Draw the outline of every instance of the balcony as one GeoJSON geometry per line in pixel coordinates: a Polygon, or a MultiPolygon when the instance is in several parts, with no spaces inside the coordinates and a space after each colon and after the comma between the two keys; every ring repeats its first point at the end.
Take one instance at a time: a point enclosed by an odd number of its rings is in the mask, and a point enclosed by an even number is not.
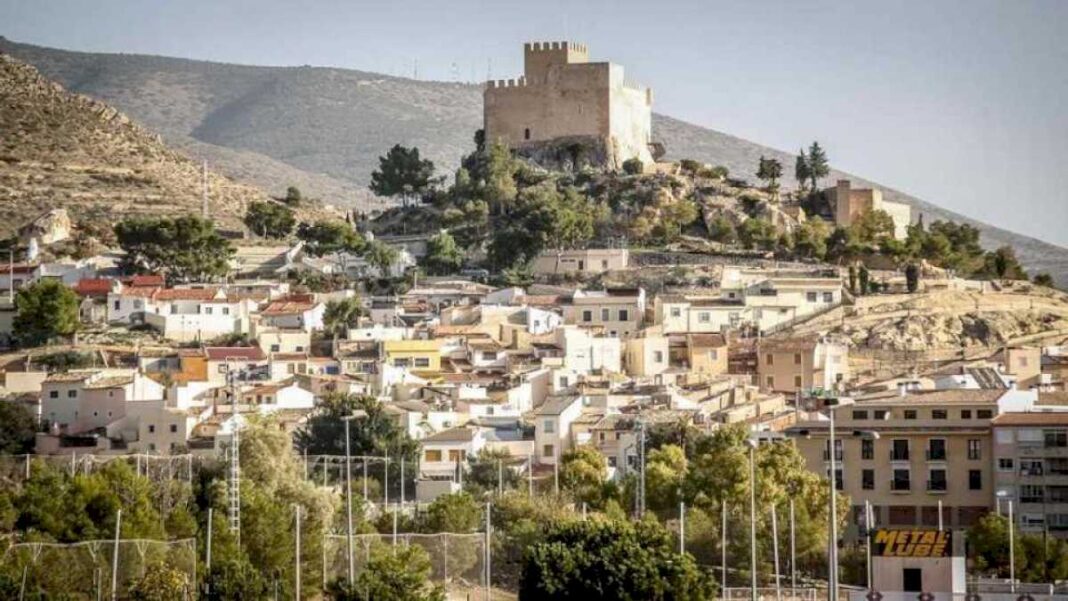
{"type": "Polygon", "coordinates": [[[942,462],[947,460],[947,453],[945,449],[928,449],[925,454],[926,461],[931,462],[942,462]]]}
{"type": "Polygon", "coordinates": [[[926,484],[926,488],[927,492],[932,493],[946,493],[948,488],[946,480],[928,480],[926,484]]]}
{"type": "Polygon", "coordinates": [[[910,480],[894,479],[889,483],[891,484],[890,488],[892,492],[906,493],[911,491],[911,484],[910,480]]]}
{"type": "Polygon", "coordinates": [[[910,455],[908,449],[890,449],[890,461],[903,461],[908,462],[910,455]]]}

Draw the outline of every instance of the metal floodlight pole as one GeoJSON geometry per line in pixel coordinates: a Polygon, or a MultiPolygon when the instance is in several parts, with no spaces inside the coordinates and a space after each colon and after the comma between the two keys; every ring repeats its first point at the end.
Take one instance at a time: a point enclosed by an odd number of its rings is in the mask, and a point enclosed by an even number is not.
{"type": "Polygon", "coordinates": [[[757,558],[756,535],[756,481],[755,458],[756,442],[752,440],[749,441],[750,449],[750,562],[750,597],[751,601],[757,601],[757,558]]]}
{"type": "Polygon", "coordinates": [[[789,523],[790,553],[791,585],[792,594],[796,596],[797,586],[796,553],[795,520],[795,509],[793,496],[789,501],[789,523]]]}
{"type": "Polygon", "coordinates": [[[118,597],[118,568],[122,509],[116,511],[116,520],[113,552],[112,567],[111,597],[112,601],[116,601],[118,597]]]}
{"type": "Polygon", "coordinates": [[[383,482],[384,497],[383,506],[388,508],[389,502],[389,456],[387,451],[384,456],[384,484],[383,482]]]}
{"type": "Polygon", "coordinates": [[[680,554],[685,554],[685,502],[680,502],[679,507],[679,550],[680,554]]]}
{"type": "Polygon", "coordinates": [[[485,523],[485,564],[486,582],[485,597],[486,601],[491,601],[491,577],[492,573],[491,568],[491,533],[492,529],[491,514],[491,503],[486,502],[485,523]]]}
{"type": "Polygon", "coordinates": [[[503,472],[502,461],[499,459],[497,459],[498,496],[503,495],[503,472]]]}
{"type": "Polygon", "coordinates": [[[727,586],[727,512],[725,498],[721,503],[721,589],[725,590],[727,586]]]}
{"type": "Polygon", "coordinates": [[[779,556],[779,542],[778,527],[777,508],[773,502],[771,509],[772,527],[773,560],[775,572],[774,572],[776,596],[776,601],[782,601],[781,580],[781,574],[779,556]]]}
{"type": "Polygon", "coordinates": [[[1016,593],[1015,565],[1014,540],[1014,520],[1013,503],[1012,499],[1008,499],[1009,542],[1010,584],[1010,593],[1016,593]]]}
{"type": "Polygon", "coordinates": [[[210,594],[210,578],[212,562],[212,542],[213,520],[213,508],[208,507],[207,524],[206,547],[206,574],[208,578],[208,591],[210,594]]]}
{"type": "MultiPolygon", "coordinates": [[[[352,511],[351,462],[351,447],[350,428],[351,416],[347,416],[343,418],[345,426],[346,477],[346,487],[347,547],[348,580],[351,588],[354,584],[354,577],[353,534],[352,511]]],[[[366,476],[364,483],[366,487],[366,476]]]]}
{"type": "Polygon", "coordinates": [[[400,465],[400,506],[403,511],[406,500],[405,489],[405,461],[403,453],[399,461],[400,465]]]}
{"type": "Polygon", "coordinates": [[[528,496],[533,498],[533,454],[528,452],[528,462],[527,466],[528,476],[528,496]]]}
{"type": "Polygon", "coordinates": [[[299,505],[295,505],[295,582],[294,597],[295,601],[300,601],[301,597],[301,509],[299,505]]]}
{"type": "Polygon", "coordinates": [[[829,485],[829,521],[828,554],[828,601],[837,601],[838,597],[837,550],[837,499],[835,431],[834,406],[838,401],[829,399],[828,403],[829,425],[829,454],[830,462],[829,485]]]}
{"type": "Polygon", "coordinates": [[[363,470],[363,481],[362,485],[363,489],[363,495],[365,502],[368,498],[368,461],[366,455],[363,458],[362,472],[363,470]]]}

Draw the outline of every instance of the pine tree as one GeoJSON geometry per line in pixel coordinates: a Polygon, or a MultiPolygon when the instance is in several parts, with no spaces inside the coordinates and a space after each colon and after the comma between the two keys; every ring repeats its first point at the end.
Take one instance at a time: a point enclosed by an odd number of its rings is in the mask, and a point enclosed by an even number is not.
{"type": "Polygon", "coordinates": [[[809,162],[804,149],[801,149],[795,161],[795,178],[798,182],[799,190],[803,192],[806,188],[806,184],[810,177],[809,162]]]}
{"type": "Polygon", "coordinates": [[[812,184],[812,191],[815,192],[819,190],[818,183],[819,179],[829,175],[829,165],[826,153],[817,142],[813,142],[810,147],[807,162],[809,178],[812,184]]]}

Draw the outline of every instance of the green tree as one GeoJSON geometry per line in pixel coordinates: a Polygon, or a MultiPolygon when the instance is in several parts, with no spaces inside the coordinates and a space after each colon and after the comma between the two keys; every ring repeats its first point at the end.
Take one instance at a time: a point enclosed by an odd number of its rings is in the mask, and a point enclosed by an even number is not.
{"type": "Polygon", "coordinates": [[[798,183],[799,188],[802,192],[806,189],[806,185],[811,176],[811,171],[809,165],[809,160],[803,147],[799,152],[795,162],[795,178],[798,183]]]}
{"type": "Polygon", "coordinates": [[[174,218],[135,218],[127,219],[115,225],[114,229],[117,241],[125,254],[120,265],[128,271],[163,273],[169,280],[192,281],[225,276],[229,270],[229,261],[235,251],[229,242],[217,233],[211,221],[193,215],[174,218]]]}
{"type": "Polygon", "coordinates": [[[712,221],[709,226],[709,236],[711,240],[725,244],[733,244],[736,240],[735,228],[732,223],[723,215],[717,215],[712,221]]]}
{"type": "Polygon", "coordinates": [[[519,601],[535,601],[565,598],[597,600],[638,599],[685,601],[697,601],[712,598],[715,586],[699,569],[690,554],[680,555],[672,535],[654,521],[631,522],[607,520],[596,517],[587,521],[562,521],[551,525],[544,540],[531,546],[526,554],[519,589],[519,601]]]}
{"type": "Polygon", "coordinates": [[[1049,273],[1037,273],[1032,280],[1035,285],[1047,287],[1055,287],[1054,281],[1052,277],[1049,273]]]}
{"type": "Polygon", "coordinates": [[[67,337],[72,335],[80,328],[78,296],[59,280],[49,278],[40,280],[19,290],[15,299],[16,314],[13,321],[14,335],[22,346],[37,346],[43,344],[56,337],[67,337]]]}
{"type": "Polygon", "coordinates": [[[767,220],[756,218],[748,218],[737,229],[738,238],[743,247],[747,249],[753,249],[757,248],[765,250],[773,250],[777,242],[777,232],[775,226],[767,220]]]}
{"type": "Polygon", "coordinates": [[[462,269],[464,254],[448,231],[444,230],[429,239],[427,245],[427,253],[422,264],[430,275],[446,275],[456,273],[462,269]]]}
{"type": "Polygon", "coordinates": [[[425,521],[426,531],[432,533],[440,532],[463,533],[475,531],[479,528],[482,518],[482,509],[470,494],[466,492],[440,495],[428,508],[425,521]]]}
{"type": "Polygon", "coordinates": [[[918,290],[920,275],[920,268],[914,263],[910,263],[905,267],[906,286],[909,293],[914,293],[918,290]]]}
{"type": "Polygon", "coordinates": [[[644,168],[642,161],[636,157],[623,161],[622,168],[625,174],[632,175],[636,175],[641,174],[644,168]]]}
{"type": "Polygon", "coordinates": [[[214,560],[210,571],[205,580],[205,591],[204,598],[210,601],[242,601],[268,598],[269,592],[269,585],[262,572],[254,566],[246,559],[228,557],[214,560]]]}
{"type": "Polygon", "coordinates": [[[776,193],[778,189],[778,181],[781,177],[783,168],[781,162],[773,158],[766,158],[762,155],[759,160],[757,174],[758,179],[765,182],[767,191],[772,194],[776,193]]]}
{"type": "Polygon", "coordinates": [[[688,468],[685,452],[681,447],[669,444],[653,450],[648,453],[646,464],[646,501],[649,508],[661,515],[673,515],[677,514],[679,503],[683,498],[684,485],[688,468]]]}
{"type": "Polygon", "coordinates": [[[344,423],[341,418],[360,410],[366,412],[367,416],[352,420],[350,425],[352,454],[381,456],[388,453],[395,458],[398,452],[413,460],[418,447],[385,411],[382,403],[373,397],[333,393],[323,394],[316,411],[294,435],[295,446],[301,451],[305,451],[312,455],[345,455],[344,423]]]}
{"type": "Polygon", "coordinates": [[[192,585],[185,573],[161,561],[150,564],[146,567],[142,576],[133,585],[129,597],[134,601],[183,601],[191,592],[192,585]]]}
{"type": "Polygon", "coordinates": [[[369,264],[378,271],[379,277],[386,278],[391,277],[391,268],[396,263],[399,258],[399,252],[394,248],[377,240],[373,240],[367,247],[365,253],[366,258],[369,264]]]}
{"type": "Polygon", "coordinates": [[[1012,247],[1008,246],[1002,246],[995,250],[987,253],[984,258],[984,265],[982,273],[988,277],[1003,279],[1020,280],[1026,280],[1028,276],[1019,262],[1012,247]]]}
{"type": "Polygon", "coordinates": [[[597,449],[590,445],[583,445],[566,451],[560,459],[561,463],[559,470],[559,476],[561,488],[570,492],[577,501],[587,503],[593,507],[600,507],[604,499],[605,479],[607,475],[607,466],[605,458],[597,449]]]}
{"type": "Polygon", "coordinates": [[[17,402],[0,400],[0,454],[7,455],[15,455],[32,453],[35,445],[35,433],[37,429],[37,421],[33,413],[22,404],[17,402]]]}
{"type": "Polygon", "coordinates": [[[379,543],[372,546],[368,563],[359,573],[355,583],[351,587],[346,580],[340,579],[333,582],[328,592],[335,601],[445,601],[445,591],[440,587],[429,584],[432,568],[430,558],[426,551],[418,545],[394,547],[379,543]]]}
{"type": "Polygon", "coordinates": [[[894,223],[890,215],[884,211],[880,210],[873,210],[865,213],[850,226],[854,230],[856,238],[859,242],[868,244],[877,243],[887,238],[893,238],[895,228],[894,223]]]}
{"type": "Polygon", "coordinates": [[[287,206],[271,201],[255,201],[250,204],[244,219],[246,226],[254,233],[266,238],[284,238],[292,233],[296,223],[293,211],[287,206]]]}
{"type": "Polygon", "coordinates": [[[331,333],[335,340],[339,335],[346,334],[349,328],[358,327],[359,319],[364,313],[363,307],[358,297],[350,297],[328,302],[323,313],[324,330],[331,333]]]}
{"type": "Polygon", "coordinates": [[[284,200],[285,204],[295,207],[300,205],[303,199],[301,191],[295,186],[288,186],[284,200]]]}
{"type": "Polygon", "coordinates": [[[411,197],[421,195],[429,189],[434,171],[433,161],[421,159],[418,147],[407,148],[398,144],[390,149],[385,156],[379,157],[379,168],[372,172],[370,188],[376,195],[390,197],[401,197],[403,203],[406,207],[411,197]]]}
{"type": "Polygon", "coordinates": [[[301,223],[297,229],[297,237],[305,242],[305,248],[308,253],[314,256],[321,256],[343,251],[354,254],[362,253],[366,245],[366,241],[349,225],[341,221],[317,221],[313,224],[301,223]]]}
{"type": "Polygon", "coordinates": [[[793,244],[795,253],[800,257],[822,260],[826,256],[827,250],[828,225],[821,219],[815,218],[806,221],[796,228],[793,234],[793,244]]]}
{"type": "Polygon", "coordinates": [[[829,165],[826,153],[817,142],[813,142],[809,149],[807,161],[809,178],[812,184],[812,191],[815,192],[819,190],[818,183],[820,179],[829,175],[829,165]]]}
{"type": "Polygon", "coordinates": [[[484,448],[475,456],[470,458],[468,473],[465,477],[465,486],[488,492],[498,490],[498,479],[505,492],[518,486],[520,478],[519,474],[512,468],[513,458],[506,448],[500,450],[484,448]]]}
{"type": "Polygon", "coordinates": [[[871,291],[871,285],[870,274],[866,265],[862,265],[859,270],[858,276],[859,292],[862,295],[868,295],[871,291]]]}
{"type": "Polygon", "coordinates": [[[485,178],[483,188],[483,196],[489,207],[491,213],[499,215],[507,213],[516,200],[518,193],[515,177],[519,170],[519,165],[506,146],[495,142],[490,148],[486,160],[485,178]]]}

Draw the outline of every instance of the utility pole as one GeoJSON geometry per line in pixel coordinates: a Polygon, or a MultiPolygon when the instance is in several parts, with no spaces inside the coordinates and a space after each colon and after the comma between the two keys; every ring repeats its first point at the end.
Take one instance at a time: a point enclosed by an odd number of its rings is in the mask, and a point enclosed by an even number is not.
{"type": "Polygon", "coordinates": [[[295,505],[295,582],[294,597],[295,601],[300,601],[301,597],[301,509],[300,505],[295,505]]]}
{"type": "Polygon", "coordinates": [[[727,587],[727,511],[725,499],[721,501],[721,581],[720,585],[721,589],[725,591],[727,587]]]}
{"type": "Polygon", "coordinates": [[[771,509],[773,545],[774,576],[775,580],[776,601],[782,601],[781,580],[781,576],[779,556],[779,544],[778,527],[777,508],[773,502],[771,509]]]}
{"type": "Polygon", "coordinates": [[[112,591],[111,595],[112,601],[116,601],[117,599],[119,550],[121,526],[121,520],[122,510],[118,509],[116,515],[116,520],[114,542],[112,564],[112,591]]]}
{"type": "Polygon", "coordinates": [[[679,507],[679,550],[680,554],[685,554],[685,502],[680,502],[679,507]]]}
{"type": "Polygon", "coordinates": [[[756,494],[755,490],[756,482],[755,459],[756,441],[749,439],[750,469],[750,584],[750,597],[751,601],[757,601],[757,559],[756,536],[756,494]]]}
{"type": "Polygon", "coordinates": [[[486,582],[485,597],[486,601],[491,601],[491,573],[491,533],[492,529],[491,514],[491,503],[487,502],[486,506],[485,523],[485,562],[486,582]]]}
{"type": "Polygon", "coordinates": [[[206,570],[208,593],[210,593],[210,579],[212,560],[212,541],[213,519],[213,508],[208,507],[207,523],[206,546],[206,570]]]}
{"type": "Polygon", "coordinates": [[[796,596],[797,586],[796,553],[795,522],[795,515],[794,500],[792,496],[789,501],[789,521],[790,553],[791,583],[792,595],[796,596]]]}

